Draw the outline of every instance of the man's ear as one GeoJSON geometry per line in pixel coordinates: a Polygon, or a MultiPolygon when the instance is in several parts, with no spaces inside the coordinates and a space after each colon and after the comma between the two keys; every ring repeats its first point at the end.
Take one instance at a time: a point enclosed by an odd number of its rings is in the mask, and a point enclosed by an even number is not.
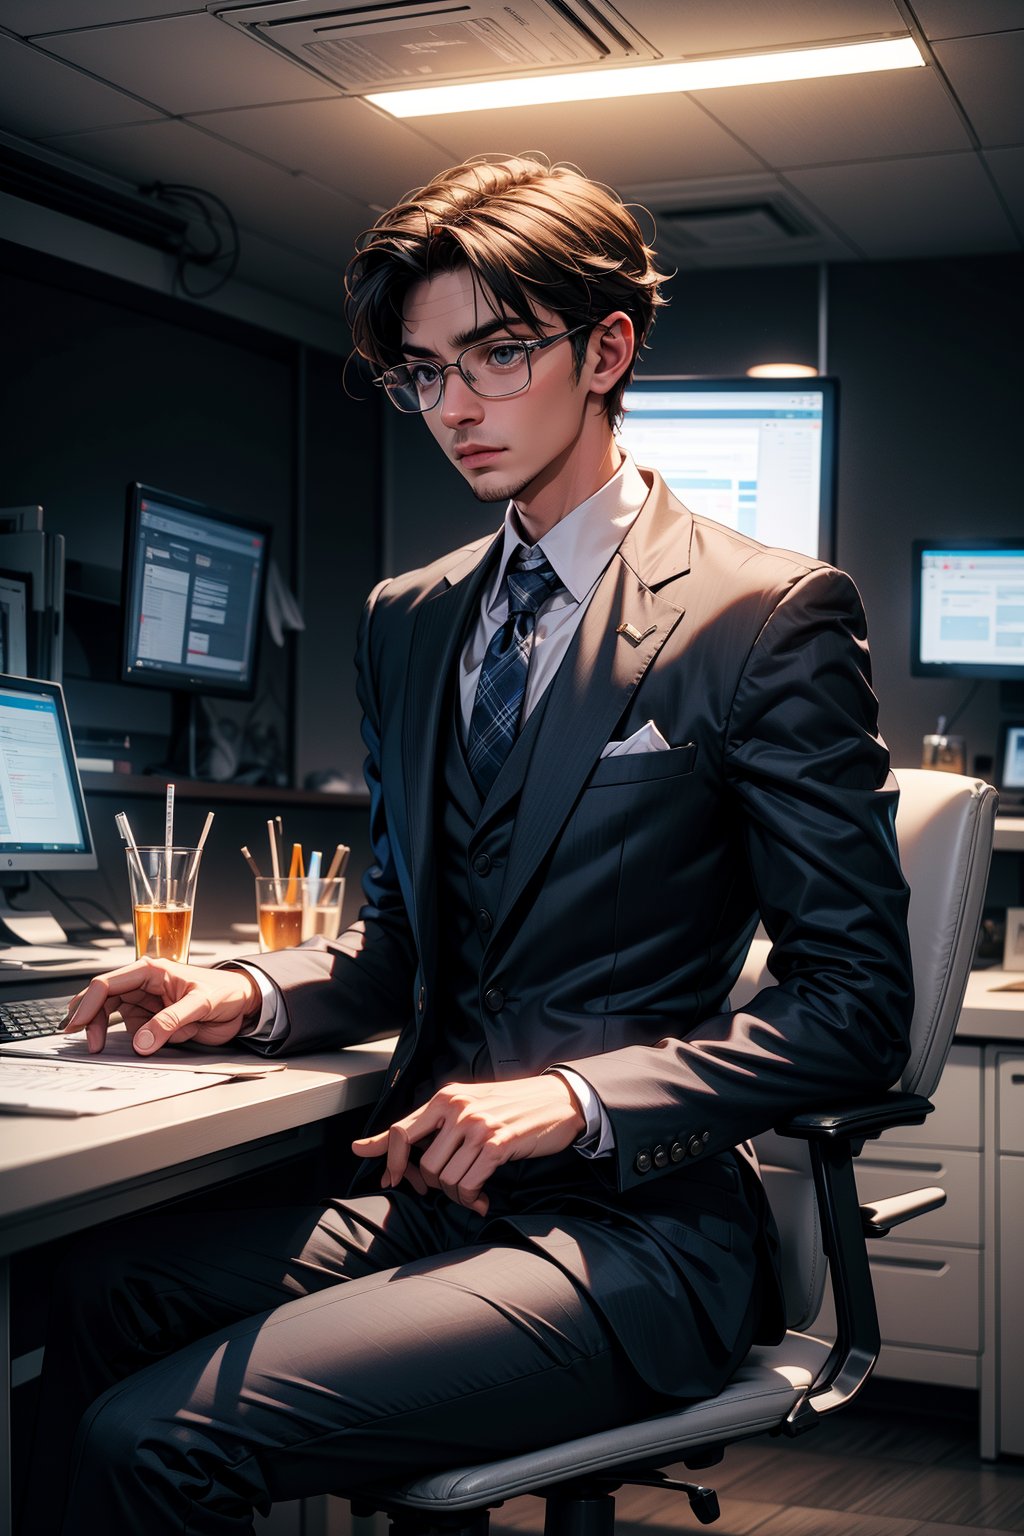
{"type": "Polygon", "coordinates": [[[632,363],[635,346],[635,330],[631,318],[623,310],[611,313],[595,326],[588,348],[587,367],[589,372],[588,387],[594,394],[605,395],[612,390],[632,363]]]}

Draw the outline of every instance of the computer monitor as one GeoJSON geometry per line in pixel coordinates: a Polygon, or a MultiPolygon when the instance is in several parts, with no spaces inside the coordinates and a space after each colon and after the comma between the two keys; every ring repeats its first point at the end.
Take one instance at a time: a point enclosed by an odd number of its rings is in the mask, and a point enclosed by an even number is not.
{"type": "Polygon", "coordinates": [[[9,907],[2,886],[11,884],[7,877],[56,870],[94,870],[97,864],[62,687],[58,683],[3,674],[0,678],[0,938],[39,943],[60,942],[65,936],[49,913],[31,913],[9,907]]]}
{"type": "Polygon", "coordinates": [[[835,379],[754,379],[636,377],[623,396],[626,415],[618,436],[638,464],[658,470],[676,495],[695,513],[704,514],[760,541],[824,559],[833,559],[837,437],[837,387],[835,379]]]}
{"type": "Polygon", "coordinates": [[[1007,683],[1024,683],[1024,537],[1016,538],[920,539],[913,542],[911,582],[912,598],[912,674],[925,677],[992,678],[1007,683]]]}
{"type": "Polygon", "coordinates": [[[267,576],[270,528],[254,519],[235,517],[176,495],[136,483],[128,486],[123,583],[124,634],[121,680],[194,693],[249,698],[254,696],[264,589],[267,576]]]}

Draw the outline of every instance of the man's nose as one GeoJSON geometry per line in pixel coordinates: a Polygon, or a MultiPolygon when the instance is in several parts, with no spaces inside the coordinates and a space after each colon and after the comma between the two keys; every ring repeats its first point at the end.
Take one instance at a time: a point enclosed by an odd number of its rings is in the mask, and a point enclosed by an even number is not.
{"type": "Polygon", "coordinates": [[[442,402],[439,408],[442,420],[447,427],[454,427],[470,422],[477,422],[482,419],[484,403],[482,399],[472,391],[457,368],[451,368],[446,372],[442,402]]]}

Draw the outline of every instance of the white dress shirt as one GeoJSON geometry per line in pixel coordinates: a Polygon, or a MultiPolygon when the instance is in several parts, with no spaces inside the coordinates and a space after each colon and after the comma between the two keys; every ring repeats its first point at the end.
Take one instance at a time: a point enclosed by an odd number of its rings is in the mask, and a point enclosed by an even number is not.
{"type": "MultiPolygon", "coordinates": [[[[525,721],[552,680],[604,572],[647,498],[649,488],[630,457],[623,452],[620,467],[607,483],[568,514],[537,542],[563,586],[537,610],[522,717],[525,721]]],[[[482,597],[478,619],[459,660],[459,694],[464,741],[468,731],[482,663],[491,638],[507,617],[508,600],[503,578],[509,562],[521,545],[528,550],[513,501],[505,513],[502,550],[498,566],[482,597]]],[[[609,1155],[614,1145],[608,1116],[590,1085],[570,1068],[551,1069],[571,1086],[586,1120],[586,1129],[574,1146],[585,1156],[609,1155]]],[[[285,1033],[287,1022],[276,985],[254,966],[235,963],[251,975],[261,990],[262,1006],[258,1021],[247,1029],[243,1037],[257,1043],[272,1041],[285,1033]]]]}

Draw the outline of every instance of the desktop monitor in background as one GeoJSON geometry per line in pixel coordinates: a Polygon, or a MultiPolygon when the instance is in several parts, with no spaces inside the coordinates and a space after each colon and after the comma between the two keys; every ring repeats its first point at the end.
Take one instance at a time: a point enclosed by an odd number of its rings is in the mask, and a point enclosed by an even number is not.
{"type": "Polygon", "coordinates": [[[124,642],[121,679],[171,690],[187,702],[188,770],[195,777],[196,700],[200,694],[248,699],[254,696],[270,535],[269,527],[253,519],[230,516],[210,507],[139,484],[128,486],[123,583],[124,642]]]}
{"type": "Polygon", "coordinates": [[[627,388],[624,398],[626,417],[618,436],[638,464],[657,469],[675,494],[692,512],[710,517],[760,541],[824,559],[833,559],[837,434],[837,385],[832,379],[680,379],[640,377],[627,388]]]}
{"type": "Polygon", "coordinates": [[[92,870],[97,865],[63,692],[58,683],[5,675],[0,677],[0,940],[36,944],[55,944],[66,940],[63,931],[49,913],[21,911],[7,904],[7,891],[26,888],[28,874],[65,870],[92,870]]]}
{"type": "Polygon", "coordinates": [[[925,539],[914,541],[912,559],[912,642],[911,671],[915,676],[998,680],[1004,684],[1024,685],[1024,536],[1017,538],[977,538],[970,540],[925,539]]]}

